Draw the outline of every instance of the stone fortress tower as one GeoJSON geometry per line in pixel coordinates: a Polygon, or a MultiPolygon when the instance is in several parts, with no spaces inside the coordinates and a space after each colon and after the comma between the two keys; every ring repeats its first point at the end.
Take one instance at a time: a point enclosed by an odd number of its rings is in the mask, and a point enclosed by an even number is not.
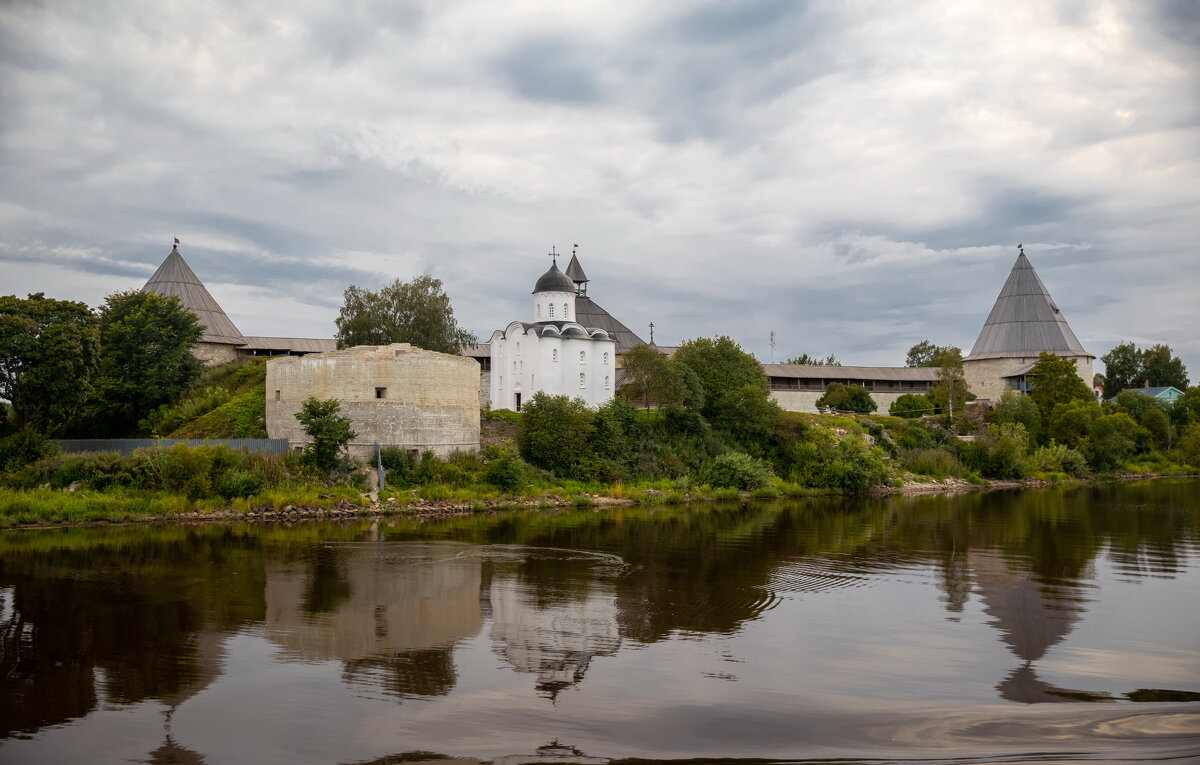
{"type": "Polygon", "coordinates": [[[1022,249],[971,351],[963,360],[964,373],[969,390],[981,399],[997,401],[1005,390],[1028,391],[1030,384],[1026,378],[1042,351],[1073,360],[1080,376],[1088,387],[1092,388],[1094,355],[1083,348],[1022,249]]]}

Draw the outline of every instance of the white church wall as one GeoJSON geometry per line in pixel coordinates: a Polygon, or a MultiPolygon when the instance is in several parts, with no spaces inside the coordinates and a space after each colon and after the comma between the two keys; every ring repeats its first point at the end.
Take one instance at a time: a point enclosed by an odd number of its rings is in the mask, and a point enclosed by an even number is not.
{"type": "Polygon", "coordinates": [[[533,294],[534,304],[534,321],[542,322],[551,321],[575,321],[575,294],[571,292],[542,292],[533,294]]]}

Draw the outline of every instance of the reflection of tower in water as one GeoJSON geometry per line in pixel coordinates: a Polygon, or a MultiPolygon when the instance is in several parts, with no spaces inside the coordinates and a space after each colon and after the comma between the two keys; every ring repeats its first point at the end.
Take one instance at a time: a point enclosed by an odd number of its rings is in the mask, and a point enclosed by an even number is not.
{"type": "Polygon", "coordinates": [[[1057,702],[1070,701],[1072,692],[1056,688],[1038,678],[1033,665],[1053,646],[1060,642],[1072,631],[1084,612],[1084,600],[1079,591],[1079,583],[1069,580],[1048,581],[1037,578],[1030,570],[1015,570],[1010,562],[993,552],[973,550],[970,555],[970,567],[986,613],[993,619],[988,623],[999,631],[1004,642],[1024,663],[1011,672],[996,688],[1003,698],[1022,703],[1057,702]]]}
{"type": "Polygon", "coordinates": [[[565,688],[578,684],[583,678],[593,656],[613,656],[621,646],[615,594],[607,588],[586,591],[581,595],[548,603],[535,603],[535,592],[518,578],[496,576],[490,584],[490,602],[493,620],[491,635],[497,653],[502,656],[519,672],[536,674],[538,691],[553,699],[565,688]]]}
{"type": "Polygon", "coordinates": [[[372,683],[394,696],[447,694],[457,681],[452,655],[455,642],[478,634],[483,622],[480,605],[481,563],[476,546],[450,543],[407,543],[392,545],[329,545],[306,563],[269,562],[266,567],[266,637],[282,647],[286,655],[308,661],[339,660],[343,662],[347,680],[372,683]],[[314,578],[338,580],[336,584],[314,582],[314,578]]]}

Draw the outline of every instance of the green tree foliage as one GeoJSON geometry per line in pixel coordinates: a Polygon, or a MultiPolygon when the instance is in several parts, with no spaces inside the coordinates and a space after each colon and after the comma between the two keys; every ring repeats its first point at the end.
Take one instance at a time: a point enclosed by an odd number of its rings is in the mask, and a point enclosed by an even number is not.
{"type": "Polygon", "coordinates": [[[550,471],[561,477],[579,476],[582,466],[589,456],[595,414],[582,399],[558,395],[548,395],[539,391],[523,407],[522,427],[519,433],[518,442],[521,456],[533,465],[550,471]]]}
{"type": "Polygon", "coordinates": [[[999,479],[1014,479],[1024,477],[1027,469],[1026,458],[1029,451],[1029,440],[1024,426],[1018,423],[1002,423],[987,426],[986,430],[972,442],[961,445],[960,457],[965,464],[985,477],[999,479]]]}
{"type": "Polygon", "coordinates": [[[863,414],[868,414],[876,410],[877,406],[867,390],[861,386],[843,384],[836,382],[832,382],[827,385],[825,392],[816,402],[817,408],[821,411],[845,411],[863,414]]]}
{"type": "Polygon", "coordinates": [[[623,397],[648,409],[652,406],[664,409],[670,407],[681,407],[698,410],[703,406],[703,392],[699,379],[691,369],[664,355],[647,345],[639,345],[623,355],[623,384],[620,392],[623,397]]]}
{"type": "Polygon", "coordinates": [[[1002,394],[993,411],[994,420],[998,423],[1019,423],[1023,425],[1030,436],[1035,437],[1041,430],[1042,417],[1038,408],[1031,397],[1013,390],[1007,390],[1002,394]]]}
{"type": "Polygon", "coordinates": [[[833,353],[823,358],[811,356],[805,352],[800,355],[789,359],[782,363],[800,365],[827,366],[843,366],[833,353]]]}
{"type": "Polygon", "coordinates": [[[1106,395],[1111,397],[1126,389],[1134,387],[1140,387],[1141,363],[1141,353],[1133,342],[1122,342],[1100,358],[1106,369],[1105,373],[1106,395]]]}
{"type": "Polygon", "coordinates": [[[136,434],[140,422],[160,406],[174,403],[200,376],[204,365],[190,352],[202,336],[203,330],[195,314],[183,307],[178,298],[132,290],[110,294],[98,312],[101,348],[99,363],[94,379],[94,391],[85,408],[86,421],[83,428],[88,436],[101,438],[124,437],[136,434]]]}
{"type": "Polygon", "coordinates": [[[790,461],[792,465],[791,478],[802,485],[817,488],[834,488],[852,492],[860,492],[882,483],[888,472],[879,449],[870,447],[860,437],[850,436],[840,439],[830,430],[823,428],[813,428],[806,433],[804,438],[793,443],[790,461]]]}
{"type": "Polygon", "coordinates": [[[1047,422],[1045,432],[1049,439],[1073,448],[1079,448],[1086,439],[1093,423],[1102,413],[1099,405],[1092,401],[1075,400],[1056,405],[1047,422]]]}
{"type": "Polygon", "coordinates": [[[1097,470],[1113,470],[1118,469],[1139,450],[1139,446],[1150,440],[1150,434],[1125,413],[1120,412],[1113,414],[1100,416],[1093,421],[1087,438],[1083,445],[1083,450],[1093,468],[1097,470]]]}
{"type": "Polygon", "coordinates": [[[1200,422],[1200,385],[1186,389],[1183,394],[1170,408],[1169,414],[1173,423],[1181,427],[1194,422],[1200,422]]]}
{"type": "Polygon", "coordinates": [[[1134,389],[1126,389],[1117,394],[1115,403],[1118,409],[1127,413],[1135,420],[1139,420],[1143,413],[1151,409],[1158,409],[1162,406],[1157,400],[1134,389]]]}
{"type": "Polygon", "coordinates": [[[1149,381],[1151,387],[1172,386],[1182,391],[1187,389],[1189,382],[1186,368],[1181,359],[1173,353],[1170,347],[1164,344],[1157,344],[1142,352],[1142,364],[1141,371],[1142,383],[1149,381]]]}
{"type": "Polygon", "coordinates": [[[909,348],[906,357],[906,367],[936,367],[943,366],[943,359],[948,353],[952,356],[956,353],[961,361],[962,351],[956,346],[937,346],[926,339],[909,348]]]}
{"type": "Polygon", "coordinates": [[[931,361],[923,366],[938,367],[937,382],[931,387],[929,398],[946,415],[961,415],[970,396],[965,379],[961,350],[954,346],[936,347],[936,354],[931,361]]]}
{"type": "Polygon", "coordinates": [[[421,275],[408,282],[397,280],[376,293],[353,285],[346,288],[341,312],[335,322],[337,329],[335,336],[340,349],[359,345],[383,345],[391,343],[409,343],[423,349],[459,355],[463,344],[474,343],[475,337],[456,323],[449,297],[445,294],[441,280],[428,275],[421,275]]]}
{"type": "Polygon", "coordinates": [[[781,410],[774,400],[758,384],[748,384],[726,392],[719,400],[716,412],[711,421],[712,425],[731,435],[739,442],[745,444],[766,442],[775,431],[775,426],[781,410]]]}
{"type": "Polygon", "coordinates": [[[1087,385],[1079,376],[1077,366],[1072,359],[1061,358],[1050,353],[1042,352],[1034,366],[1026,376],[1033,383],[1030,395],[1045,419],[1051,415],[1056,405],[1078,400],[1094,401],[1094,397],[1087,385]]]}
{"type": "Polygon", "coordinates": [[[352,430],[350,418],[340,415],[340,404],[336,399],[320,400],[310,396],[302,403],[301,410],[295,416],[302,426],[305,432],[312,440],[305,448],[305,457],[307,462],[320,471],[327,472],[333,471],[337,467],[339,458],[349,442],[358,435],[352,430]]]}
{"type": "Polygon", "coordinates": [[[1184,391],[1188,386],[1187,371],[1181,359],[1165,344],[1157,344],[1144,351],[1140,350],[1131,342],[1122,342],[1100,358],[1105,365],[1106,393],[1110,398],[1124,390],[1142,387],[1148,383],[1150,387],[1172,386],[1184,391]]]}
{"type": "Polygon", "coordinates": [[[699,338],[685,342],[677,350],[673,360],[691,370],[699,381],[703,396],[702,415],[710,418],[719,412],[721,399],[729,392],[751,385],[760,389],[764,397],[769,395],[769,380],[763,371],[761,364],[750,354],[745,352],[730,338],[723,336],[716,338],[699,338]]]}
{"type": "Polygon", "coordinates": [[[889,408],[889,414],[893,416],[914,419],[933,414],[934,410],[934,404],[928,397],[922,394],[903,394],[897,398],[889,408]]]}
{"type": "Polygon", "coordinates": [[[50,299],[37,292],[23,299],[12,296],[0,296],[0,397],[11,402],[16,427],[50,433],[72,420],[91,392],[91,379],[99,353],[99,335],[95,318],[84,303],[50,299]]]}
{"type": "Polygon", "coordinates": [[[1137,423],[1149,433],[1153,445],[1162,451],[1170,448],[1172,439],[1172,428],[1167,414],[1158,407],[1151,407],[1140,413],[1136,419],[1137,423]]]}

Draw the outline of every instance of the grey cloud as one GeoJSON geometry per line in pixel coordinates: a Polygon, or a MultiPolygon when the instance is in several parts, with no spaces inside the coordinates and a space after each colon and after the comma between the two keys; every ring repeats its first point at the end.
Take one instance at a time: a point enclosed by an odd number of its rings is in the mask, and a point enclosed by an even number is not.
{"type": "Polygon", "coordinates": [[[499,73],[509,87],[516,93],[529,100],[574,104],[593,103],[601,100],[602,94],[594,73],[582,53],[568,42],[539,38],[519,41],[495,63],[499,73]]]}

